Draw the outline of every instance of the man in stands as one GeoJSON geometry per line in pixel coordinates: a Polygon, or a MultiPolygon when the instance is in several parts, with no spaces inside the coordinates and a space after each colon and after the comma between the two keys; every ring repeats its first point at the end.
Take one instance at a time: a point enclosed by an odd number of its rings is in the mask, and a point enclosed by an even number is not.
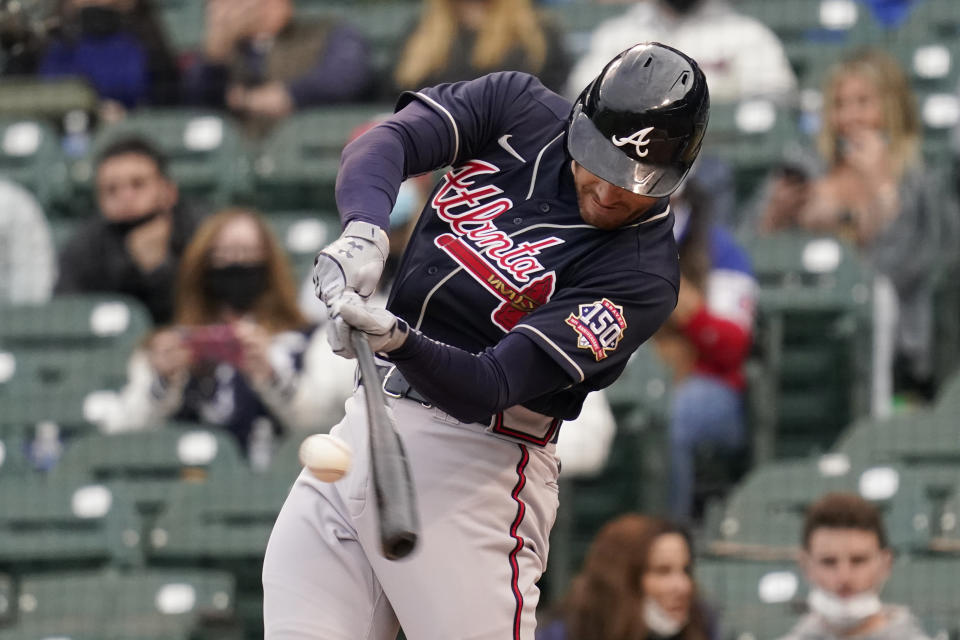
{"type": "Polygon", "coordinates": [[[810,584],[808,603],[810,610],[782,640],[835,640],[855,638],[859,640],[929,640],[917,621],[906,607],[881,603],[880,593],[891,572],[892,556],[879,510],[871,503],[856,494],[830,493],[808,507],[804,527],[801,563],[810,584]]]}

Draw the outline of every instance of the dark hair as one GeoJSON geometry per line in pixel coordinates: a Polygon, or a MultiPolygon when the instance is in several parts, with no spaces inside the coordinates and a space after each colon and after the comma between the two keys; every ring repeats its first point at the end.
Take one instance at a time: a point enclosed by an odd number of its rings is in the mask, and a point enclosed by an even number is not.
{"type": "Polygon", "coordinates": [[[881,549],[888,548],[888,541],[880,510],[873,504],[855,493],[834,492],[825,495],[807,508],[803,531],[802,543],[805,549],[809,549],[809,543],[814,532],[821,528],[844,529],[854,529],[872,532],[876,535],[881,549]]]}
{"type": "Polygon", "coordinates": [[[169,178],[167,158],[156,146],[146,139],[139,136],[125,136],[109,143],[99,153],[96,160],[96,166],[97,172],[105,161],[118,156],[131,154],[144,156],[150,158],[154,163],[159,173],[169,178]]]}
{"type": "MultiPolygon", "coordinates": [[[[570,590],[560,607],[561,615],[567,625],[568,637],[578,640],[643,640],[650,635],[643,620],[643,577],[648,569],[651,550],[656,539],[665,534],[680,534],[687,543],[692,563],[694,553],[689,533],[680,526],[664,520],[630,513],[619,517],[605,524],[597,534],[589,549],[580,573],[572,580],[570,590]]],[[[704,608],[697,595],[695,582],[689,620],[679,637],[685,640],[707,640],[708,634],[704,608]]]]}

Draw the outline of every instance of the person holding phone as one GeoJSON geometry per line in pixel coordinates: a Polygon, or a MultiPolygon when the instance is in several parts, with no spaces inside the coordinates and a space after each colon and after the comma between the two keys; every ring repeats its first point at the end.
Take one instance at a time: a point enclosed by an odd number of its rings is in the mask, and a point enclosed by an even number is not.
{"type": "Polygon", "coordinates": [[[213,215],[202,224],[185,251],[177,282],[174,326],[157,330],[131,358],[128,383],[121,394],[121,410],[104,423],[104,429],[111,432],[152,428],[169,418],[215,425],[228,429],[248,451],[253,440],[280,435],[291,429],[313,429],[334,423],[352,389],[350,363],[334,356],[322,336],[303,316],[297,305],[294,284],[283,250],[261,217],[251,210],[230,208],[213,215]]]}
{"type": "MultiPolygon", "coordinates": [[[[879,275],[875,288],[877,335],[890,345],[876,344],[877,362],[896,361],[897,387],[931,396],[932,356],[932,298],[937,269],[956,249],[956,208],[935,167],[924,165],[921,154],[921,126],[912,90],[905,72],[895,60],[880,50],[863,50],[835,64],[824,83],[822,125],[817,140],[820,165],[801,169],[799,163],[786,164],[773,177],[760,201],[757,231],[766,233],[795,228],[831,233],[854,244],[879,275]]],[[[890,382],[875,382],[874,413],[881,416],[890,411],[890,382]]]]}

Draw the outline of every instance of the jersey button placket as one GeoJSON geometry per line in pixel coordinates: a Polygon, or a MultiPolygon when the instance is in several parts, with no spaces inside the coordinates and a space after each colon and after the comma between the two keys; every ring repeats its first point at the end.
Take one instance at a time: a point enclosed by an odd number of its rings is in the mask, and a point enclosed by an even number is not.
{"type": "Polygon", "coordinates": [[[543,213],[547,213],[551,210],[551,206],[548,203],[544,202],[539,205],[539,210],[543,213]]]}

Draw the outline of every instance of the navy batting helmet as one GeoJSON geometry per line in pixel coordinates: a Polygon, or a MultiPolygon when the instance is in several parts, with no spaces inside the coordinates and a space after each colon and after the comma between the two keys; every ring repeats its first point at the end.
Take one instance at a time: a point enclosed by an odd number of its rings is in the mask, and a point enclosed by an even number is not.
{"type": "Polygon", "coordinates": [[[669,195],[677,188],[698,155],[709,117],[709,95],[705,77],[695,61],[674,48],[658,43],[643,43],[626,50],[613,59],[581,94],[573,106],[568,126],[567,147],[572,158],[591,173],[615,185],[637,194],[658,197],[669,195]]]}

